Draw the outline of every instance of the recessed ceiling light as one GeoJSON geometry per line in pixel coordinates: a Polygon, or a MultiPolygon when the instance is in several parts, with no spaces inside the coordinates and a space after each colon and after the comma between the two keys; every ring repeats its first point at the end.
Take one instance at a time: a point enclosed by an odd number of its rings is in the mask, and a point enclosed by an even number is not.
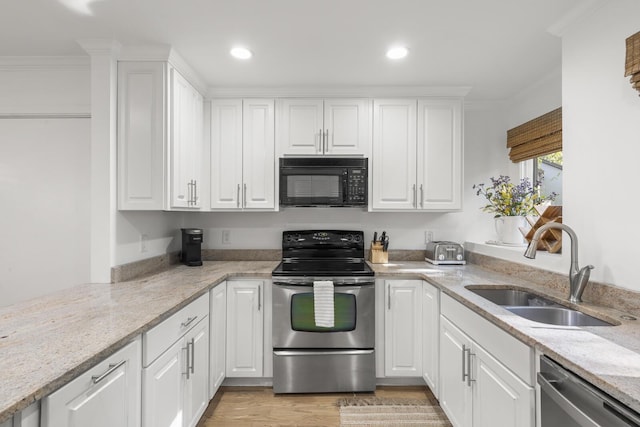
{"type": "Polygon", "coordinates": [[[408,49],[406,47],[402,46],[396,46],[398,47],[393,47],[388,50],[386,54],[387,58],[395,60],[400,59],[406,57],[408,53],[408,49]]]}
{"type": "Polygon", "coordinates": [[[242,47],[236,47],[232,49],[231,48],[230,54],[234,57],[238,59],[248,59],[252,57],[252,52],[246,48],[242,47]]]}

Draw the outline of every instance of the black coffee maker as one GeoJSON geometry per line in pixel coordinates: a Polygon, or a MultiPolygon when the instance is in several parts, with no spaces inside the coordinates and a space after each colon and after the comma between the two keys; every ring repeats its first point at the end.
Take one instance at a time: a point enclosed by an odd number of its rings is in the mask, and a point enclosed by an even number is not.
{"type": "Polygon", "coordinates": [[[181,262],[188,266],[202,266],[201,246],[203,239],[203,230],[195,228],[182,228],[182,241],[181,262]]]}

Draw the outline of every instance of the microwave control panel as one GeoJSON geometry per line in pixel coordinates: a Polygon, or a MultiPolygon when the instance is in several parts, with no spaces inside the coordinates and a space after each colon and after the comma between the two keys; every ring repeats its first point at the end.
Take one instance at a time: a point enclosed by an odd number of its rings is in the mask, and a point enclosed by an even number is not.
{"type": "Polygon", "coordinates": [[[347,183],[348,187],[348,192],[347,201],[351,203],[360,203],[365,204],[367,200],[367,177],[366,170],[360,169],[349,169],[348,174],[348,179],[347,183]]]}

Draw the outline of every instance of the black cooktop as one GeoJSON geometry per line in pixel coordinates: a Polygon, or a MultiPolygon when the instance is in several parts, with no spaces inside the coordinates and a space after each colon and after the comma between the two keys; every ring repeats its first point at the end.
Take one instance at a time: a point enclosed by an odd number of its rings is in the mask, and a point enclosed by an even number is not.
{"type": "Polygon", "coordinates": [[[271,273],[275,276],[315,276],[319,277],[340,276],[373,276],[374,272],[364,260],[364,236],[362,231],[340,230],[304,230],[300,231],[287,231],[283,232],[282,246],[283,260],[271,273]]]}

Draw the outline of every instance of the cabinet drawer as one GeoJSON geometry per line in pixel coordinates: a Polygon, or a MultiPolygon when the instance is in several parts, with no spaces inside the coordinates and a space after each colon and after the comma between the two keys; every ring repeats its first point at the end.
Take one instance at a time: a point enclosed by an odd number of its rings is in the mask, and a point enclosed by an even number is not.
{"type": "Polygon", "coordinates": [[[529,385],[534,385],[534,378],[533,349],[463,305],[447,295],[441,294],[441,314],[447,318],[477,343],[529,385]]]}
{"type": "Polygon", "coordinates": [[[208,316],[209,306],[209,294],[206,293],[167,319],[144,334],[143,335],[143,366],[146,367],[150,364],[183,335],[205,317],[208,316]]]}

